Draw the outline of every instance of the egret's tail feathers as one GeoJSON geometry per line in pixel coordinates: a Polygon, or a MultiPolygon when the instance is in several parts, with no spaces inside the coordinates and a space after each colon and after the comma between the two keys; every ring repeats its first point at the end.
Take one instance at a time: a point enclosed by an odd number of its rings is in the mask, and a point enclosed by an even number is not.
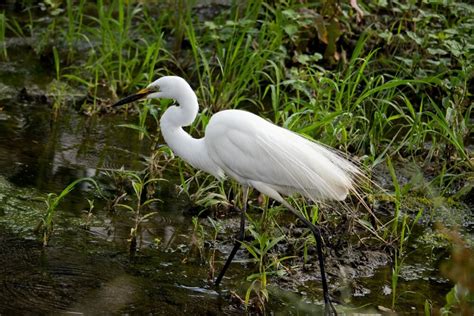
{"type": "Polygon", "coordinates": [[[318,201],[330,199],[340,201],[344,200],[348,196],[349,192],[357,192],[358,180],[364,174],[357,166],[350,161],[344,158],[335,151],[320,144],[311,141],[292,133],[293,142],[288,147],[288,143],[283,146],[274,138],[263,139],[262,141],[268,142],[268,148],[274,148],[284,155],[279,155],[279,160],[269,153],[270,160],[277,165],[285,174],[286,178],[291,179],[290,184],[282,185],[277,183],[273,183],[273,188],[282,194],[287,195],[295,193],[299,193],[314,201],[318,201]],[[282,156],[286,158],[281,159],[282,156]]]}

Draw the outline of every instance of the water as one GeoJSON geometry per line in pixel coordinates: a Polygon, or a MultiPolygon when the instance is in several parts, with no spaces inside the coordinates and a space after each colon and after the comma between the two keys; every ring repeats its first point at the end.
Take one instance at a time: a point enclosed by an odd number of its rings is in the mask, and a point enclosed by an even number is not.
{"type": "Polygon", "coordinates": [[[199,274],[200,269],[176,269],[175,254],[171,253],[160,254],[159,258],[141,257],[136,262],[128,260],[124,253],[110,245],[102,244],[84,232],[80,232],[74,236],[68,236],[69,245],[56,245],[43,249],[34,241],[21,239],[16,236],[2,234],[0,241],[2,245],[2,280],[0,288],[0,310],[5,313],[22,312],[44,313],[54,311],[75,313],[120,312],[155,312],[164,311],[171,312],[186,311],[193,314],[205,311],[215,314],[224,309],[219,302],[217,293],[212,291],[204,291],[203,285],[197,286],[195,281],[187,281],[188,273],[199,274]],[[177,279],[187,286],[178,284],[177,279]]]}

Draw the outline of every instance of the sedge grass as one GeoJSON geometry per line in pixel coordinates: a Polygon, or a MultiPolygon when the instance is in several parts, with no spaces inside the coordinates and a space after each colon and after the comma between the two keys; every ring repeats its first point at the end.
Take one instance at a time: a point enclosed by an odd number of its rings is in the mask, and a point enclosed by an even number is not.
{"type": "Polygon", "coordinates": [[[8,59],[7,46],[5,40],[6,39],[5,34],[7,26],[7,24],[6,17],[4,13],[0,13],[0,46],[1,54],[3,59],[6,60],[8,59]]]}
{"type": "Polygon", "coordinates": [[[198,27],[189,13],[186,34],[189,39],[196,69],[195,71],[199,82],[198,91],[204,106],[215,111],[225,108],[234,108],[248,102],[258,107],[262,107],[260,100],[261,94],[260,88],[262,81],[268,77],[267,72],[271,70],[268,61],[274,59],[280,44],[280,37],[274,35],[270,27],[265,23],[257,30],[257,17],[262,5],[262,1],[254,1],[246,7],[242,17],[237,9],[232,20],[227,20],[224,25],[217,27],[213,22],[198,27]],[[196,28],[207,30],[208,35],[198,38],[196,28]]]}

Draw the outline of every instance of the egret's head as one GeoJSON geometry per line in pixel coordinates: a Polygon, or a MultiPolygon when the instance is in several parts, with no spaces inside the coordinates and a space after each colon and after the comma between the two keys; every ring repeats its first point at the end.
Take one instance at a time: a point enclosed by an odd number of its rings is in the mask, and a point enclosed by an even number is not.
{"type": "Polygon", "coordinates": [[[160,78],[153,82],[149,84],[146,88],[142,89],[135,94],[125,97],[117,102],[112,106],[117,106],[122,105],[133,102],[138,100],[145,99],[168,98],[175,99],[182,95],[186,90],[191,89],[189,85],[183,78],[176,76],[166,76],[160,78]]]}

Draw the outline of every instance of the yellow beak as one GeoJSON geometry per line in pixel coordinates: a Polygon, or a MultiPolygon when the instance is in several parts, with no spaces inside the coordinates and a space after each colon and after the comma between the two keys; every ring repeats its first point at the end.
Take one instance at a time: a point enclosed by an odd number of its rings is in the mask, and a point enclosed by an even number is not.
{"type": "Polygon", "coordinates": [[[153,91],[147,88],[144,88],[140,90],[135,94],[130,95],[120,100],[111,106],[113,106],[114,107],[130,103],[144,98],[153,91]]]}

